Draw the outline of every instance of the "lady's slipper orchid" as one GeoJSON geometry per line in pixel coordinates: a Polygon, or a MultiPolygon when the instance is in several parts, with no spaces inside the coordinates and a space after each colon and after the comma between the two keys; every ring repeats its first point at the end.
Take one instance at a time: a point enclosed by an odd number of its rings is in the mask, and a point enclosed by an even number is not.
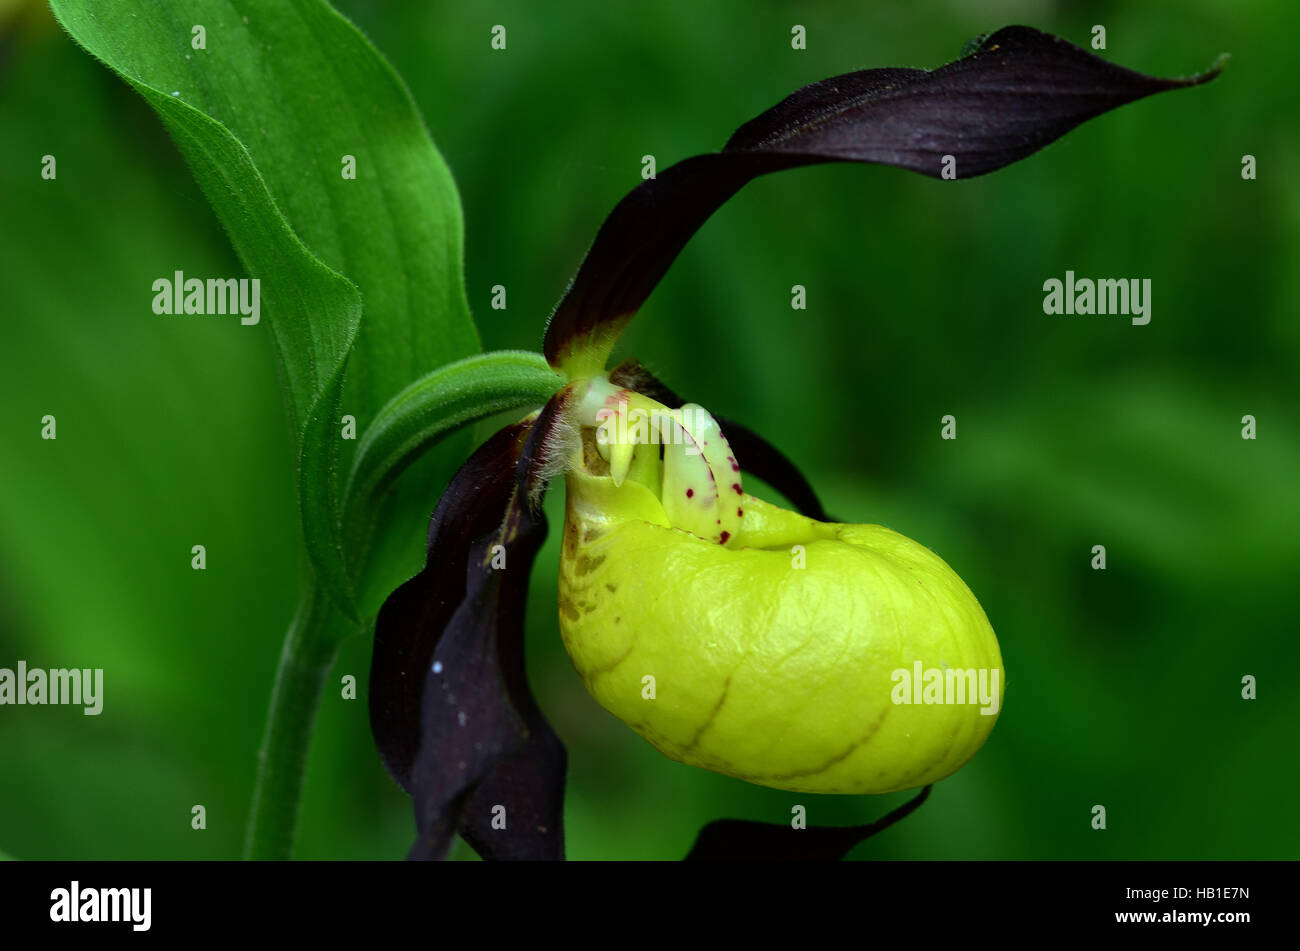
{"type": "MultiPolygon", "coordinates": [[[[522,628],[528,571],[546,530],[538,502],[550,479],[565,475],[567,497],[558,605],[564,644],[589,691],[600,703],[673,759],[765,785],[804,792],[877,793],[926,786],[953,773],[981,747],[997,718],[1004,672],[998,642],[975,596],[937,554],[886,527],[830,522],[799,472],[759,435],[679,399],[633,362],[605,371],[615,340],[695,231],[725,201],[758,175],[814,163],[847,161],[898,166],[938,178],[984,175],[1029,155],[1089,118],[1153,93],[1207,82],[1218,69],[1187,79],[1156,79],[1112,65],[1067,42],[1024,27],[1008,27],[983,40],[972,54],[937,70],[872,69],[808,85],[739,129],[721,152],[688,158],[635,188],[611,212],[547,327],[543,352],[567,381],[544,408],[486,441],[452,480],[431,519],[427,569],[392,594],[377,620],[370,695],[373,733],[386,766],[414,799],[418,836],[411,857],[441,857],[458,830],[485,858],[561,858],[565,751],[534,701],[524,673],[522,628]],[[801,510],[798,514],[744,493],[745,470],[774,485],[801,510]],[[915,695],[955,683],[966,689],[966,702],[931,702],[915,695]],[[492,822],[502,804],[510,818],[504,829],[492,822]]],[[[714,823],[703,834],[692,857],[754,847],[757,823],[714,823]]],[[[834,857],[919,803],[919,799],[880,824],[809,835],[803,853],[834,857]]]]}

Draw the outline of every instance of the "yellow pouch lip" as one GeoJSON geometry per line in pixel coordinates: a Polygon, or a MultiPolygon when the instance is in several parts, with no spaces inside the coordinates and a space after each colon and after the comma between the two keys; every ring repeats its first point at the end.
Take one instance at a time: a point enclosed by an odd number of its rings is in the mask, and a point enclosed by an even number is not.
{"type": "Polygon", "coordinates": [[[839,794],[879,794],[936,782],[961,768],[982,746],[998,718],[948,705],[899,707],[889,702],[890,673],[922,660],[927,667],[989,668],[1006,681],[996,637],[972,592],[935,552],[885,526],[818,521],[745,493],[741,530],[724,545],[674,526],[656,492],[632,478],[617,487],[589,454],[590,468],[576,466],[567,473],[567,511],[560,581],[561,634],[576,669],[595,700],[672,760],[787,791],[839,794]],[[656,674],[661,696],[650,702],[640,696],[644,673],[656,674]],[[806,652],[806,630],[820,630],[829,647],[806,652]],[[796,557],[807,571],[789,572],[796,557]]]}

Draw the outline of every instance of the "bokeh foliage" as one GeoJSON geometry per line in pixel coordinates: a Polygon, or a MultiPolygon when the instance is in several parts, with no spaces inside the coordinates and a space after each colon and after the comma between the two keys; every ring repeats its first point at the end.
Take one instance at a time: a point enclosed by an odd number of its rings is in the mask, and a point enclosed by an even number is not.
{"type": "MultiPolygon", "coordinates": [[[[1296,383],[1300,354],[1300,166],[1295,84],[1285,78],[1300,12],[1289,0],[1266,2],[794,4],[664,2],[647,11],[594,3],[419,4],[339,0],[408,83],[463,194],[469,296],[486,349],[539,346],[543,323],[607,210],[638,180],[644,153],[666,164],[720,145],[737,125],[804,83],[864,66],[944,64],[975,34],[1021,21],[1086,45],[1093,23],[1107,26],[1108,58],[1158,76],[1192,73],[1228,50],[1233,63],[1214,85],[1141,102],[1089,124],[1030,160],[986,178],[953,184],[876,168],[822,166],[754,182],[702,229],[627,334],[618,353],[638,356],[683,395],[759,429],[801,463],[837,518],[885,523],[936,549],[976,591],[1000,637],[1010,683],[1004,713],[986,748],[917,814],[855,853],[878,858],[1297,858],[1300,820],[1287,805],[1300,771],[1295,751],[1300,699],[1293,579],[1300,556],[1296,383]],[[1069,269],[1080,275],[1152,278],[1153,322],[1043,316],[1041,282],[1069,269]],[[1240,700],[1241,675],[1259,677],[1259,700],[1240,700]],[[790,285],[808,288],[808,311],[790,311],[790,285]],[[809,50],[790,50],[791,24],[807,26],[809,50]],[[1259,180],[1240,180],[1242,154],[1258,157],[1259,180]],[[1091,545],[1107,545],[1108,570],[1089,569],[1091,545]],[[943,414],[958,417],[957,441],[938,439],[943,414]],[[1243,414],[1259,418],[1257,441],[1238,438],[1243,414]],[[508,286],[508,309],[490,309],[491,285],[508,286]],[[1088,827],[1095,803],[1109,810],[1106,833],[1088,827]],[[488,47],[496,23],[508,28],[506,52],[488,47]]],[[[0,707],[0,850],[20,858],[226,858],[238,855],[271,679],[301,567],[290,441],[265,328],[154,316],[149,285],[157,276],[241,273],[214,216],[150,109],[70,43],[40,6],[0,6],[0,285],[6,293],[0,372],[0,665],[105,667],[105,713],[96,719],[69,707],[0,707]],[[190,570],[190,545],[207,545],[208,571],[190,570]],[[58,416],[58,441],[38,438],[43,414],[58,416]],[[208,831],[189,829],[194,803],[207,806],[208,831]],[[58,156],[58,180],[38,177],[45,153],[58,156]]],[[[869,821],[906,798],[813,798],[754,787],[667,761],[587,698],[560,647],[554,603],[560,492],[548,501],[553,529],[532,581],[530,663],[539,700],[570,749],[569,852],[575,858],[679,858],[703,823],[723,815],[783,822],[798,802],[821,824],[869,821]]],[[[356,637],[343,646],[315,737],[298,856],[312,858],[400,857],[411,839],[409,802],[384,773],[369,737],[364,700],[342,701],[336,684],[349,672],[365,685],[370,645],[356,637]]]]}

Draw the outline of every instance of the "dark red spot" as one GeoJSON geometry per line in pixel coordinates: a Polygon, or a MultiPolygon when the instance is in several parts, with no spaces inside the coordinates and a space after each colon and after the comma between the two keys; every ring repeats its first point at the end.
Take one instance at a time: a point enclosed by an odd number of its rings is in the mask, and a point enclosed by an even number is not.
{"type": "Polygon", "coordinates": [[[736,461],[733,456],[727,456],[728,460],[732,467],[733,471],[740,471],[740,467],[736,461]]]}
{"type": "Polygon", "coordinates": [[[743,508],[738,506],[737,511],[737,516],[739,517],[743,517],[744,513],[743,508]]]}
{"type": "Polygon", "coordinates": [[[694,494],[693,488],[688,488],[686,491],[687,498],[692,498],[694,494]]]}
{"type": "Polygon", "coordinates": [[[733,483],[732,487],[737,494],[742,495],[744,494],[740,483],[733,483]]]}
{"type": "Polygon", "coordinates": [[[730,533],[726,531],[722,531],[720,537],[720,543],[724,544],[728,541],[730,537],[730,533]]]}

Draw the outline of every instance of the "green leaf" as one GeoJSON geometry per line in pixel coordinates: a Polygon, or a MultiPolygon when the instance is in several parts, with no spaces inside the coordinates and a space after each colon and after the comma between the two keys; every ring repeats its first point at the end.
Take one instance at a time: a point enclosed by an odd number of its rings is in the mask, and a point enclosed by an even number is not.
{"type": "MultiPolygon", "coordinates": [[[[51,0],[55,14],[76,40],[133,86],[156,110],[181,149],[250,275],[261,280],[261,301],[284,371],[286,396],[299,443],[299,490],[310,553],[325,586],[344,610],[355,613],[352,594],[367,573],[393,586],[419,569],[423,538],[409,527],[422,521],[468,445],[461,438],[421,465],[385,504],[378,530],[394,524],[411,542],[385,549],[384,563],[359,564],[339,535],[338,471],[348,471],[353,443],[342,438],[341,415],[352,415],[360,433],[387,402],[421,374],[480,349],[463,290],[462,218],[454,184],[399,77],[360,33],[322,0],[170,0],[166,5],[142,0],[51,0]],[[343,177],[346,156],[355,158],[356,179],[343,177]],[[202,26],[203,48],[194,48],[202,26]]],[[[258,332],[232,323],[229,332],[258,332]]]]}
{"type": "MultiPolygon", "coordinates": [[[[367,519],[388,486],[429,447],[460,427],[499,412],[544,404],[564,382],[541,354],[524,351],[500,351],[472,356],[434,371],[408,386],[381,410],[360,440],[344,496],[343,526],[356,551],[362,548],[371,534],[367,519]]],[[[389,590],[374,590],[363,599],[363,613],[368,616],[377,611],[389,590]]]]}

